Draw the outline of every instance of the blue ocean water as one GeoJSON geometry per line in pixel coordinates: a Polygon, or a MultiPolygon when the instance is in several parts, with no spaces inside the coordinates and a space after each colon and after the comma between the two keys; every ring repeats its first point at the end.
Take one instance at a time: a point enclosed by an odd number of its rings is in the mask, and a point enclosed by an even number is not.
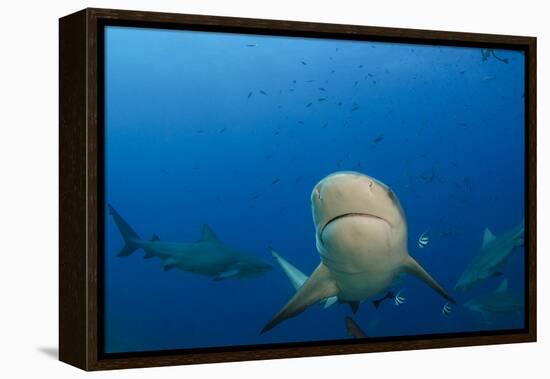
{"type": "Polygon", "coordinates": [[[524,56],[519,51],[497,50],[484,60],[482,48],[457,47],[167,30],[108,26],[105,32],[105,321],[104,350],[109,353],[343,339],[348,338],[343,318],[352,314],[346,303],[325,309],[318,304],[260,336],[261,327],[294,295],[294,289],[269,252],[270,246],[308,276],[319,263],[309,195],[317,182],[330,173],[346,170],[360,171],[389,185],[400,200],[408,219],[409,251],[459,302],[448,316],[441,313],[445,300],[417,278],[406,278],[399,288],[406,302],[397,307],[391,299],[376,309],[366,300],[353,318],[370,337],[382,337],[511,329],[524,327],[523,314],[487,320],[461,305],[473,297],[492,292],[505,277],[512,292],[524,294],[524,248],[517,249],[499,277],[491,278],[467,293],[457,293],[452,289],[465,267],[479,251],[485,227],[498,235],[518,225],[524,216],[524,56]],[[161,241],[192,242],[201,238],[202,224],[208,224],[222,242],[274,266],[272,270],[255,278],[218,280],[176,269],[164,271],[159,258],[145,259],[143,249],[123,258],[116,256],[125,243],[106,207],[110,203],[143,240],[157,234],[161,241]],[[431,241],[423,250],[417,246],[418,236],[428,229],[431,241]]]}

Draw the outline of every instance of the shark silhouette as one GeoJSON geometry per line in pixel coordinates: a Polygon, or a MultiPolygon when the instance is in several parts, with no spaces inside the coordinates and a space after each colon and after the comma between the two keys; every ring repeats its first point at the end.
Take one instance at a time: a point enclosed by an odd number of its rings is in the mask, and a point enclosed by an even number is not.
{"type": "Polygon", "coordinates": [[[353,310],[362,300],[385,293],[402,273],[409,273],[419,278],[450,302],[456,303],[445,290],[409,255],[407,247],[407,225],[404,212],[396,196],[390,188],[373,178],[356,172],[337,172],[326,177],[315,186],[311,195],[312,211],[316,232],[316,242],[321,260],[319,265],[284,307],[266,324],[261,333],[267,332],[283,321],[297,315],[313,304],[325,299],[337,296],[340,301],[350,303],[353,310]]]}
{"type": "Polygon", "coordinates": [[[494,292],[476,297],[472,299],[464,304],[465,308],[470,311],[480,313],[486,323],[492,323],[495,317],[516,316],[520,315],[524,312],[525,302],[521,296],[508,290],[508,282],[505,278],[500,284],[494,292]]]}
{"type": "Polygon", "coordinates": [[[272,266],[250,255],[225,245],[220,241],[212,229],[207,224],[203,225],[202,236],[200,240],[191,243],[173,242],[163,242],[155,235],[149,240],[142,240],[134,230],[110,204],[108,209],[125,242],[124,246],[118,254],[119,258],[128,256],[138,249],[144,250],[146,259],[156,257],[161,259],[164,270],[169,270],[174,268],[219,280],[233,278],[244,278],[260,276],[273,268],[272,266]]]}
{"type": "Polygon", "coordinates": [[[487,227],[485,230],[480,250],[462,273],[455,286],[455,290],[466,290],[475,286],[485,279],[501,275],[501,270],[517,247],[524,245],[524,222],[522,221],[519,225],[496,237],[487,227]]]}

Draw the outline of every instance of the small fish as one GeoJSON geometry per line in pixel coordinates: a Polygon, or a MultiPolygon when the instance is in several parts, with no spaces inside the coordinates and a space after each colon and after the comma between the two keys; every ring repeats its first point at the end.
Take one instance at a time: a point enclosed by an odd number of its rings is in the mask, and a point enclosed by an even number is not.
{"type": "Polygon", "coordinates": [[[200,134],[204,133],[204,130],[200,129],[196,131],[198,133],[196,134],[200,134]]]}
{"type": "Polygon", "coordinates": [[[448,302],[443,306],[442,310],[442,314],[445,316],[449,316],[452,311],[452,308],[450,304],[448,302]]]}
{"type": "Polygon", "coordinates": [[[351,317],[347,316],[345,319],[345,321],[347,332],[348,335],[354,338],[369,338],[366,334],[359,326],[351,317]]]}
{"type": "Polygon", "coordinates": [[[258,199],[260,195],[258,194],[254,194],[252,197],[253,201],[254,200],[258,199]]]}
{"type": "Polygon", "coordinates": [[[258,45],[254,44],[246,44],[246,47],[255,47],[258,45]]]}
{"type": "Polygon", "coordinates": [[[338,106],[342,106],[343,103],[341,101],[337,103],[338,106]]]}
{"type": "Polygon", "coordinates": [[[326,122],[322,127],[322,129],[326,129],[328,125],[326,122]]]}
{"type": "Polygon", "coordinates": [[[373,74],[369,73],[367,75],[372,78],[373,76],[373,74]]]}
{"type": "Polygon", "coordinates": [[[224,128],[220,129],[219,132],[220,134],[225,132],[227,129],[225,126],[224,128]]]}
{"type": "Polygon", "coordinates": [[[264,91],[262,90],[258,91],[261,93],[259,94],[266,95],[268,94],[264,91]]]}
{"type": "Polygon", "coordinates": [[[277,132],[274,132],[274,135],[279,135],[279,131],[275,131],[277,132]]]}
{"type": "Polygon", "coordinates": [[[250,99],[253,93],[254,92],[249,92],[248,96],[246,97],[249,99],[250,99]]]}
{"type": "Polygon", "coordinates": [[[271,184],[278,184],[276,183],[280,182],[280,178],[274,178],[276,179],[272,180],[271,184]]]}
{"type": "Polygon", "coordinates": [[[318,90],[322,91],[326,91],[326,89],[322,87],[319,87],[318,90]]]}
{"type": "Polygon", "coordinates": [[[435,175],[434,169],[432,166],[431,174],[430,176],[426,175],[421,175],[420,177],[421,179],[426,181],[430,183],[434,181],[435,175]]]}
{"type": "Polygon", "coordinates": [[[359,107],[358,106],[354,106],[351,110],[351,111],[355,111],[359,110],[359,107]]]}
{"type": "Polygon", "coordinates": [[[356,87],[358,85],[358,81],[355,81],[354,83],[354,87],[356,87]]]}
{"type": "Polygon", "coordinates": [[[406,302],[406,298],[400,295],[401,293],[401,291],[400,291],[395,295],[394,300],[394,304],[395,306],[399,306],[405,303],[406,302]]]}
{"type": "Polygon", "coordinates": [[[484,82],[490,82],[494,80],[495,78],[496,77],[489,75],[487,75],[483,77],[481,81],[484,82]]]}
{"type": "Polygon", "coordinates": [[[298,124],[304,124],[304,122],[302,121],[298,121],[298,124]]]}
{"type": "Polygon", "coordinates": [[[424,248],[429,244],[430,238],[428,231],[427,230],[423,232],[418,239],[417,244],[419,248],[424,248]]]}
{"type": "Polygon", "coordinates": [[[327,100],[327,98],[326,97],[322,97],[317,99],[319,100],[317,101],[322,102],[327,100]]]}
{"type": "Polygon", "coordinates": [[[382,141],[384,137],[383,135],[380,135],[374,139],[373,142],[375,144],[376,144],[382,141]]]}
{"type": "Polygon", "coordinates": [[[313,103],[311,102],[307,104],[306,107],[311,107],[313,103]]]}
{"type": "Polygon", "coordinates": [[[306,81],[308,83],[312,83],[316,81],[311,79],[306,81]]]}
{"type": "Polygon", "coordinates": [[[168,172],[166,171],[168,170],[162,169],[159,171],[163,174],[167,174],[168,172]]]}
{"type": "Polygon", "coordinates": [[[305,66],[308,64],[304,61],[301,61],[301,64],[305,66]]]}

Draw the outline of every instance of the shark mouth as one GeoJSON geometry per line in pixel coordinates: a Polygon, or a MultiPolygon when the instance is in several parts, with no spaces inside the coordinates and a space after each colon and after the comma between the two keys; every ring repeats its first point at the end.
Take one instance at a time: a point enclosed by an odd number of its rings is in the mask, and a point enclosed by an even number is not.
{"type": "Polygon", "coordinates": [[[322,243],[324,243],[323,240],[323,233],[327,226],[336,221],[344,218],[351,217],[362,217],[366,218],[375,219],[385,222],[387,225],[391,227],[391,225],[388,221],[381,217],[374,215],[366,213],[346,213],[334,217],[326,222],[319,230],[319,238],[322,243]]]}

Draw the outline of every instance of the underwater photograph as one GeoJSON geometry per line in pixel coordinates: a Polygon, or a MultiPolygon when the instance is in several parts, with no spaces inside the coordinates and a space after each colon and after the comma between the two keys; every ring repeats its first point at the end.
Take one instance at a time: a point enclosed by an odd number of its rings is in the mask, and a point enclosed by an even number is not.
{"type": "Polygon", "coordinates": [[[151,352],[363,340],[380,341],[403,338],[476,335],[526,329],[525,190],[526,186],[525,133],[525,56],[522,50],[290,36],[104,25],[104,119],[102,269],[102,351],[106,354],[151,352]]]}

